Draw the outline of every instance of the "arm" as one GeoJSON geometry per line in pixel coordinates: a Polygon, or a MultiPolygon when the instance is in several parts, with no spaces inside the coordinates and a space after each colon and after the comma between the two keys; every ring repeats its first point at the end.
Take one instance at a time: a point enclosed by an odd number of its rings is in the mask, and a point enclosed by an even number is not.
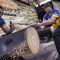
{"type": "Polygon", "coordinates": [[[41,25],[40,26],[52,24],[58,17],[58,14],[53,14],[51,18],[51,19],[46,20],[41,23],[37,23],[37,25],[41,25]],[[54,16],[55,15],[57,16],[54,16]]]}

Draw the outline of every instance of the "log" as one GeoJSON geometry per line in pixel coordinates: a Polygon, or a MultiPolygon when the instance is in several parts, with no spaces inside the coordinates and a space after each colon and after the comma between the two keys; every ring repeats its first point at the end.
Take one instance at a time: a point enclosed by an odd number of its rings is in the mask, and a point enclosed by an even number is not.
{"type": "Polygon", "coordinates": [[[40,44],[39,46],[40,42],[39,37],[37,31],[36,32],[35,28],[31,27],[27,27],[29,28],[26,28],[17,32],[6,35],[2,36],[0,39],[0,57],[6,55],[4,54],[9,54],[12,58],[20,56],[23,56],[29,54],[37,54],[39,51],[40,44]]]}
{"type": "Polygon", "coordinates": [[[26,60],[56,60],[56,59],[58,55],[57,51],[56,50],[54,42],[52,41],[53,42],[45,43],[40,44],[41,47],[40,48],[39,54],[37,54],[37,55],[32,57],[30,56],[26,57],[26,60]]]}

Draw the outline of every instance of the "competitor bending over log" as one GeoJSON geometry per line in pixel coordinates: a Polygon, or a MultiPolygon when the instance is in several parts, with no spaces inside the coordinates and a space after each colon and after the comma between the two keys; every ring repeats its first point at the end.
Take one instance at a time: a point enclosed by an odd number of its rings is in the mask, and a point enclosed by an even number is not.
{"type": "MultiPolygon", "coordinates": [[[[52,9],[49,3],[47,3],[42,6],[46,12],[45,17],[44,15],[44,19],[42,23],[38,23],[35,25],[39,26],[43,26],[50,25],[49,29],[47,28],[45,32],[45,33],[49,33],[47,32],[49,31],[47,30],[52,31],[53,39],[55,43],[56,48],[59,55],[57,59],[55,60],[60,60],[60,15],[58,10],[54,9],[52,9]]],[[[40,36],[43,35],[44,34],[44,32],[42,32],[43,34],[41,34],[41,33],[40,31],[40,36]]]]}
{"type": "Polygon", "coordinates": [[[5,33],[7,34],[12,33],[15,28],[14,24],[10,21],[10,28],[8,27],[7,26],[3,18],[1,18],[3,14],[3,7],[0,6],[0,26],[5,33]]]}

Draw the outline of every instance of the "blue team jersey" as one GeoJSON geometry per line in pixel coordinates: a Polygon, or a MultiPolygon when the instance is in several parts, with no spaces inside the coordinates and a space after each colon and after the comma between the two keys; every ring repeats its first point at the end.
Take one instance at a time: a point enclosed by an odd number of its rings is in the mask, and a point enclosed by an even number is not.
{"type": "Polygon", "coordinates": [[[51,18],[52,14],[58,14],[59,16],[59,11],[54,9],[52,10],[50,16],[47,12],[44,16],[43,19],[47,20],[51,18]]]}
{"type": "MultiPolygon", "coordinates": [[[[51,12],[51,14],[46,13],[43,18],[43,19],[47,20],[50,19],[53,14],[58,14],[59,16],[59,11],[55,9],[54,8],[51,12]]],[[[50,26],[52,25],[48,25],[48,27],[50,26]]]]}
{"type": "Polygon", "coordinates": [[[6,24],[5,23],[4,18],[3,20],[0,16],[0,25],[6,24]]]}

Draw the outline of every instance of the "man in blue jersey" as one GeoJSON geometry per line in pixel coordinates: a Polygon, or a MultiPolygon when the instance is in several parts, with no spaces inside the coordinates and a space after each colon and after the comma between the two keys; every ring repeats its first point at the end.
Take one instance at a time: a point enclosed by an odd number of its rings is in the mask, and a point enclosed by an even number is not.
{"type": "MultiPolygon", "coordinates": [[[[47,42],[51,40],[52,34],[51,29],[50,31],[51,24],[47,25],[45,25],[42,31],[40,31],[39,35],[42,41],[43,40],[44,42],[44,37],[48,37],[47,42]]],[[[49,14],[53,14],[49,12],[51,11],[47,12],[49,11],[45,11],[47,13],[43,16],[43,22],[47,20],[49,19],[47,18],[51,18],[51,15],[49,14]]],[[[50,6],[52,5],[48,4],[49,7],[52,7],[50,6]]],[[[45,7],[42,6],[43,8],[45,10],[44,8],[47,8],[45,7]]],[[[48,10],[49,9],[47,9],[47,10],[48,10]]]]}
{"type": "Polygon", "coordinates": [[[0,6],[0,26],[5,33],[8,34],[12,32],[15,28],[14,24],[12,24],[11,20],[10,22],[10,28],[8,27],[7,26],[3,18],[2,19],[3,11],[3,7],[0,6]]]}
{"type": "Polygon", "coordinates": [[[45,17],[44,15],[43,22],[42,23],[38,23],[36,24],[37,26],[47,26],[47,29],[45,28],[45,30],[43,29],[42,32],[40,32],[40,36],[42,36],[42,35],[46,35],[48,31],[49,32],[50,31],[52,32],[53,35],[53,40],[54,40],[56,47],[56,48],[59,55],[58,58],[56,60],[60,60],[60,14],[59,14],[59,11],[55,9],[52,9],[51,6],[49,3],[47,3],[42,6],[46,12],[45,17]],[[44,32],[43,32],[44,31],[44,32]]]}

